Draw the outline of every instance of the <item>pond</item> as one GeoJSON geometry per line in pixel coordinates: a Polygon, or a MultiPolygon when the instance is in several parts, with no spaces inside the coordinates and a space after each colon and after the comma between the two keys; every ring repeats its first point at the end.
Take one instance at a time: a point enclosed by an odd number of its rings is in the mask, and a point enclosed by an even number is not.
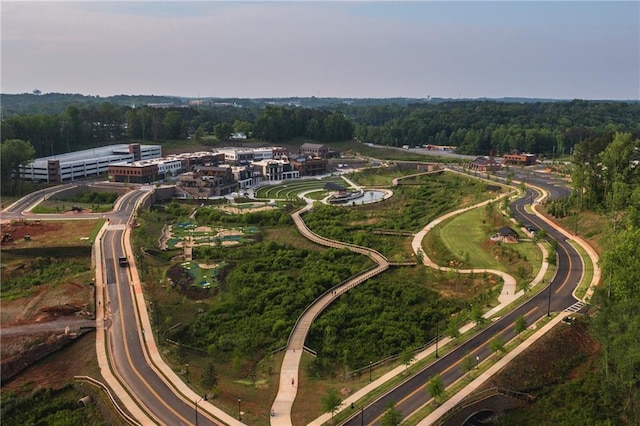
{"type": "Polygon", "coordinates": [[[377,190],[365,190],[360,193],[356,193],[352,196],[350,196],[342,200],[338,200],[336,199],[330,200],[331,203],[337,205],[349,206],[372,203],[380,201],[384,199],[386,192],[377,190]]]}

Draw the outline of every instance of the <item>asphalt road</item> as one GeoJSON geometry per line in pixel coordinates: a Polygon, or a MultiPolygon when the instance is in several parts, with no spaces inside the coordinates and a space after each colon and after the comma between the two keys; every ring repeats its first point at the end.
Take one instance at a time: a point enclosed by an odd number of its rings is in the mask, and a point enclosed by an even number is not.
{"type": "Polygon", "coordinates": [[[75,186],[72,184],[65,184],[33,192],[23,197],[4,209],[2,211],[2,220],[14,220],[23,217],[23,211],[28,210],[42,201],[42,200],[47,198],[60,191],[75,186]]]}
{"type": "MultiPolygon", "coordinates": [[[[381,397],[347,420],[343,425],[356,426],[361,424],[377,425],[390,403],[394,403],[406,418],[421,407],[431,399],[426,389],[427,382],[435,375],[440,374],[446,387],[465,374],[459,364],[468,355],[483,360],[490,356],[489,342],[496,336],[501,336],[505,343],[515,337],[514,324],[517,317],[523,315],[529,325],[533,323],[549,312],[561,311],[573,305],[577,300],[572,296],[572,292],[582,277],[582,263],[578,252],[566,241],[564,236],[541,220],[525,211],[524,206],[537,196],[537,191],[527,188],[527,194],[512,204],[513,215],[524,223],[529,223],[540,229],[545,229],[548,235],[558,241],[557,258],[557,273],[549,286],[514,310],[475,335],[464,343],[457,346],[452,352],[440,358],[381,397]]],[[[549,183],[534,177],[530,177],[529,183],[551,190],[549,183]]]]}
{"type": "MultiPolygon", "coordinates": [[[[118,211],[110,216],[110,228],[104,233],[101,241],[103,252],[104,269],[110,325],[108,329],[108,345],[112,365],[128,389],[146,412],[160,424],[172,425],[186,425],[195,424],[195,404],[187,403],[176,396],[174,389],[169,387],[149,364],[145,358],[142,340],[146,331],[140,332],[135,313],[136,308],[129,273],[129,267],[118,266],[118,257],[125,256],[123,245],[124,225],[132,213],[138,198],[144,195],[144,191],[131,191],[123,197],[118,211]]],[[[216,425],[200,412],[198,418],[198,425],[216,425]]]]}

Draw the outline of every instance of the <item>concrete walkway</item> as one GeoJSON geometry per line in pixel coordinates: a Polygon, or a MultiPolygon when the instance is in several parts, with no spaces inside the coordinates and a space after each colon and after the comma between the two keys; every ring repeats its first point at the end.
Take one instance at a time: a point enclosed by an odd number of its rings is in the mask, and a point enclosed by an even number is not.
{"type": "MultiPolygon", "coordinates": [[[[107,342],[104,324],[109,324],[105,319],[108,314],[108,301],[104,301],[104,275],[101,248],[101,239],[104,232],[108,229],[122,228],[122,225],[104,226],[98,235],[94,247],[96,258],[96,295],[98,306],[102,308],[97,309],[97,317],[96,350],[101,373],[104,380],[122,402],[127,411],[142,425],[155,424],[139,406],[130,393],[126,391],[114,374],[109,364],[106,348],[107,342]]],[[[135,328],[142,330],[138,337],[146,350],[144,354],[149,365],[167,385],[175,390],[177,394],[181,394],[185,402],[191,404],[202,397],[190,389],[182,380],[164,361],[161,357],[152,332],[147,333],[143,330],[152,330],[141,284],[135,262],[130,262],[129,267],[130,277],[132,284],[131,289],[137,307],[136,311],[140,327],[135,328]]],[[[213,422],[218,423],[222,422],[229,425],[239,426],[244,424],[207,401],[201,401],[198,405],[199,413],[213,422]]],[[[123,239],[126,253],[133,253],[129,234],[131,228],[127,226],[123,239]]]]}
{"type": "Polygon", "coordinates": [[[476,208],[481,207],[498,200],[509,194],[504,194],[500,196],[472,206],[454,211],[444,215],[434,220],[419,232],[415,236],[412,242],[412,248],[417,257],[422,256],[424,264],[432,268],[444,271],[456,271],[462,273],[491,273],[499,276],[503,279],[504,284],[498,299],[501,305],[510,303],[521,295],[516,293],[516,280],[510,275],[502,271],[490,269],[459,269],[439,266],[428,257],[422,250],[422,242],[427,233],[444,221],[452,217],[476,208]]]}
{"type": "MultiPolygon", "coordinates": [[[[515,292],[516,283],[513,277],[503,272],[489,269],[459,269],[439,267],[423,253],[424,265],[441,270],[453,270],[463,273],[474,273],[483,272],[494,273],[501,276],[505,283],[498,298],[499,304],[482,316],[488,320],[518,298],[524,295],[523,291],[515,292]]],[[[429,425],[461,400],[472,392],[513,358],[507,355],[486,372],[440,407],[443,411],[436,418],[434,412],[429,417],[429,421],[423,420],[420,425],[429,425]]],[[[342,403],[338,412],[350,407],[352,402],[356,402],[367,394],[391,379],[405,372],[406,366],[400,365],[383,376],[346,398],[342,403]]],[[[451,217],[497,200],[507,195],[507,193],[495,199],[490,200],[462,209],[449,213],[433,221],[423,228],[413,239],[412,246],[415,254],[422,252],[422,241],[425,235],[437,225],[451,217]]],[[[549,267],[546,260],[548,253],[546,249],[542,244],[538,244],[542,252],[543,258],[542,267],[531,283],[531,288],[541,282],[549,267]]],[[[435,344],[417,354],[412,364],[425,358],[435,352],[435,344]]],[[[331,415],[327,413],[315,419],[308,425],[319,426],[331,420],[331,415]]],[[[540,337],[535,335],[517,348],[516,355],[540,337]]],[[[475,327],[475,323],[467,323],[459,329],[461,335],[475,327]]],[[[452,338],[444,336],[438,342],[441,348],[451,342],[452,338]]],[[[565,317],[564,312],[552,321],[554,325],[565,317]]]]}
{"type": "MultiPolygon", "coordinates": [[[[466,397],[473,393],[483,384],[515,358],[553,328],[566,317],[569,313],[565,312],[561,312],[548,323],[517,347],[508,353],[497,362],[481,374],[467,386],[446,401],[439,407],[417,424],[420,426],[427,426],[431,425],[453,409],[466,397]]],[[[459,380],[465,380],[464,377],[459,380]]]]}
{"type": "Polygon", "coordinates": [[[303,236],[316,243],[331,247],[344,248],[369,256],[375,262],[377,266],[327,291],[319,297],[303,312],[294,326],[288,341],[287,348],[281,368],[278,392],[272,406],[272,414],[270,424],[274,426],[292,426],[291,410],[297,394],[300,363],[306,337],[313,322],[324,309],[342,294],[389,268],[389,264],[386,258],[374,250],[350,244],[343,243],[322,237],[312,232],[302,220],[301,215],[312,208],[314,200],[303,197],[307,193],[299,195],[308,202],[304,208],[292,214],[293,221],[303,236]]]}

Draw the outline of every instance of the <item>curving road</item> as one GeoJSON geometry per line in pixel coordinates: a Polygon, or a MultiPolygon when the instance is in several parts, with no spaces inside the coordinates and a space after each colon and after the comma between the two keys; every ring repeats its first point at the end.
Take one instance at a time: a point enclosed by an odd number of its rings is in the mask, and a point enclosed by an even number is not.
{"type": "MultiPolygon", "coordinates": [[[[167,375],[149,361],[149,355],[144,343],[145,330],[139,330],[140,319],[137,314],[138,307],[134,295],[134,288],[129,267],[118,266],[118,257],[125,256],[125,234],[130,218],[134,215],[139,201],[150,192],[136,189],[118,198],[113,211],[107,214],[97,213],[79,213],[72,216],[59,214],[30,215],[28,211],[44,199],[74,185],[66,184],[31,193],[4,209],[0,218],[3,221],[19,219],[62,220],[90,219],[106,216],[109,222],[100,235],[98,254],[101,253],[96,270],[99,275],[96,281],[104,285],[104,305],[99,308],[100,327],[98,333],[106,332],[106,349],[111,370],[118,380],[117,387],[128,395],[118,394],[122,400],[133,400],[135,414],[140,424],[183,425],[206,425],[241,424],[223,413],[230,421],[223,422],[216,420],[207,412],[215,408],[203,400],[199,406],[197,417],[194,403],[178,394],[185,394],[185,389],[178,389],[180,384],[172,385],[167,375]]],[[[102,302],[103,294],[98,294],[98,301],[102,302]]]]}
{"type": "MultiPolygon", "coordinates": [[[[582,261],[578,253],[566,240],[564,235],[537,217],[526,212],[523,206],[540,195],[537,190],[527,189],[525,196],[515,201],[512,205],[515,217],[524,222],[530,223],[539,228],[547,231],[548,235],[558,241],[557,264],[557,273],[549,286],[514,310],[475,335],[467,341],[457,346],[453,351],[437,360],[364,408],[361,413],[357,413],[342,424],[353,426],[362,424],[373,425],[379,424],[382,416],[390,403],[395,403],[405,418],[419,409],[431,399],[426,390],[426,384],[431,377],[439,374],[447,387],[465,374],[459,364],[468,355],[483,360],[490,356],[489,342],[498,334],[506,343],[515,337],[514,326],[515,319],[521,314],[530,325],[548,313],[565,310],[578,302],[571,293],[582,278],[582,261]]],[[[534,184],[546,189],[547,183],[538,181],[534,184]]]]}
{"type": "MultiPolygon", "coordinates": [[[[177,395],[177,390],[150,362],[144,346],[145,330],[139,330],[140,321],[137,314],[137,303],[134,297],[134,288],[129,267],[118,266],[118,257],[127,256],[124,250],[125,231],[130,217],[134,214],[137,204],[149,192],[137,190],[120,197],[118,210],[110,215],[110,223],[102,234],[100,243],[102,248],[103,272],[106,301],[107,344],[110,362],[116,376],[143,412],[156,424],[175,425],[188,425],[196,423],[195,405],[177,395]]],[[[224,424],[214,422],[203,410],[199,410],[198,424],[205,425],[224,424]]]]}

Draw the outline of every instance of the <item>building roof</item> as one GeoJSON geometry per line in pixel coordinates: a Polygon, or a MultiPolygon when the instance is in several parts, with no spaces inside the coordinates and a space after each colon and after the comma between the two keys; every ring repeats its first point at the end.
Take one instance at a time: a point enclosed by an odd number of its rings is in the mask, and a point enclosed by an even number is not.
{"type": "Polygon", "coordinates": [[[507,226],[503,226],[505,227],[501,227],[498,231],[498,234],[502,236],[518,236],[517,232],[513,229],[507,226]]]}
{"type": "MultiPolygon", "coordinates": [[[[77,151],[45,157],[41,157],[34,160],[33,163],[38,166],[44,166],[50,160],[58,160],[62,163],[68,163],[80,161],[93,160],[100,158],[107,158],[113,156],[120,156],[130,154],[129,149],[130,144],[115,144],[112,145],[77,151]]],[[[151,148],[159,148],[161,145],[144,145],[140,144],[140,149],[151,148]]]]}
{"type": "Polygon", "coordinates": [[[310,149],[319,150],[327,147],[323,144],[307,143],[305,143],[301,145],[300,149],[310,149]]]}

